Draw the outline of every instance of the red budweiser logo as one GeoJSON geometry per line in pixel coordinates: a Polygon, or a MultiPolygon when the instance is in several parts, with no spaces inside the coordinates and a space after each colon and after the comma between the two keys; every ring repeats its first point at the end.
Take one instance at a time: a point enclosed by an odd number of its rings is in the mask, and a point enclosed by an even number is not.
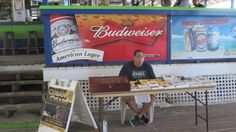
{"type": "Polygon", "coordinates": [[[134,26],[127,26],[119,25],[111,21],[106,21],[103,26],[95,26],[91,27],[91,31],[95,34],[93,34],[93,38],[95,38],[95,42],[94,46],[96,46],[111,43],[115,41],[124,40],[135,42],[139,44],[148,45],[152,45],[157,38],[163,34],[164,22],[160,22],[160,21],[153,22],[148,25],[134,26]]]}
{"type": "Polygon", "coordinates": [[[91,31],[95,32],[94,36],[92,37],[97,38],[103,38],[108,36],[109,37],[117,36],[121,37],[125,36],[125,37],[129,36],[127,37],[134,36],[157,36],[162,35],[163,30],[150,30],[146,27],[145,26],[143,30],[131,30],[127,28],[129,27],[123,27],[123,29],[119,30],[111,30],[111,27],[109,26],[93,26],[91,29],[91,31]]]}

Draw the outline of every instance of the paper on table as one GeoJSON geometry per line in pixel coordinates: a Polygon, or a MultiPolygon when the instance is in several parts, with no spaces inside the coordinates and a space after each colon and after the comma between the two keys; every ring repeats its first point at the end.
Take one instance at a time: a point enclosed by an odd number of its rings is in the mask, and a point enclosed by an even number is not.
{"type": "Polygon", "coordinates": [[[164,74],[166,75],[162,75],[162,76],[166,82],[167,82],[175,86],[177,87],[175,88],[181,87],[179,88],[183,87],[187,87],[190,85],[187,85],[176,76],[173,74],[164,74]]]}
{"type": "Polygon", "coordinates": [[[152,79],[151,81],[150,79],[148,83],[149,87],[159,87],[160,86],[156,80],[152,79]]]}

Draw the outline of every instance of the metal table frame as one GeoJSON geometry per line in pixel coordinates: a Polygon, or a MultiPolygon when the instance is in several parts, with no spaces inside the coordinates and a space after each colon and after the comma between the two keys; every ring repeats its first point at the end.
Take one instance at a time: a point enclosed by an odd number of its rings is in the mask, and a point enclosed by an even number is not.
{"type": "Polygon", "coordinates": [[[205,93],[205,103],[201,101],[201,100],[197,98],[197,93],[199,92],[195,91],[194,94],[194,96],[192,93],[188,92],[185,92],[192,97],[194,99],[195,103],[195,124],[197,127],[198,123],[198,118],[199,118],[205,121],[206,123],[206,132],[210,131],[209,130],[209,125],[208,110],[208,92],[207,90],[203,93],[205,93]],[[197,101],[198,102],[204,105],[202,106],[205,106],[205,114],[206,112],[205,118],[199,114],[198,113],[198,105],[197,101]]]}
{"type": "Polygon", "coordinates": [[[194,99],[195,103],[195,124],[197,127],[198,123],[198,118],[203,119],[206,123],[206,132],[210,131],[209,130],[208,110],[208,90],[212,90],[217,86],[214,84],[205,86],[198,87],[200,86],[180,88],[168,89],[149,90],[139,91],[131,91],[113,92],[96,93],[92,93],[90,94],[94,97],[98,97],[99,101],[99,132],[103,132],[103,128],[104,112],[104,97],[119,97],[128,96],[141,95],[152,94],[171,93],[186,93],[192,97],[194,99]],[[198,108],[197,110],[198,105],[197,102],[199,102],[205,106],[206,108],[206,116],[205,118],[198,114],[198,108]],[[203,102],[198,98],[197,97],[197,93],[204,91],[205,91],[205,103],[203,102]],[[190,93],[193,92],[194,94],[190,93]]]}

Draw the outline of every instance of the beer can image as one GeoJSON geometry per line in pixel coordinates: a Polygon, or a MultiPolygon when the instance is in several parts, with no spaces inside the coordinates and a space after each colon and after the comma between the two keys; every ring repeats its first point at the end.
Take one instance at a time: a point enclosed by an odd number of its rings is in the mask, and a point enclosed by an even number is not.
{"type": "Polygon", "coordinates": [[[50,18],[51,29],[51,33],[52,49],[53,53],[59,53],[68,50],[77,49],[82,47],[82,43],[79,36],[78,29],[74,21],[74,16],[68,15],[51,15],[50,18]]]}
{"type": "Polygon", "coordinates": [[[191,26],[186,26],[184,30],[184,47],[186,52],[190,52],[194,50],[195,50],[195,46],[193,34],[193,27],[191,26]]]}
{"type": "Polygon", "coordinates": [[[208,35],[207,30],[203,25],[197,25],[196,27],[195,25],[194,32],[194,38],[195,42],[194,40],[196,47],[196,51],[200,52],[204,52],[207,51],[207,36],[208,38],[207,33],[208,35]]]}
{"type": "Polygon", "coordinates": [[[231,33],[233,38],[236,39],[236,24],[235,22],[231,28],[231,33]]]}
{"type": "Polygon", "coordinates": [[[189,34],[190,36],[190,30],[193,28],[189,26],[186,26],[184,30],[184,48],[186,52],[191,52],[192,50],[191,45],[190,38],[189,34]]]}
{"type": "Polygon", "coordinates": [[[208,50],[211,51],[215,51],[219,49],[219,41],[220,35],[218,27],[209,27],[208,30],[208,50]]]}

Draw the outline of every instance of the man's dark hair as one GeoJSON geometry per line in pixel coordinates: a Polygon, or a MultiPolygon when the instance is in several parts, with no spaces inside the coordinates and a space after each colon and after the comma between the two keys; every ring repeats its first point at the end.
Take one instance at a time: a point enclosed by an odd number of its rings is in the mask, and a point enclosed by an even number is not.
{"type": "Polygon", "coordinates": [[[143,51],[139,49],[134,51],[134,55],[135,57],[138,52],[142,52],[143,54],[143,51]]]}
{"type": "Polygon", "coordinates": [[[181,0],[177,0],[173,6],[174,7],[179,6],[181,2],[181,0]]]}

